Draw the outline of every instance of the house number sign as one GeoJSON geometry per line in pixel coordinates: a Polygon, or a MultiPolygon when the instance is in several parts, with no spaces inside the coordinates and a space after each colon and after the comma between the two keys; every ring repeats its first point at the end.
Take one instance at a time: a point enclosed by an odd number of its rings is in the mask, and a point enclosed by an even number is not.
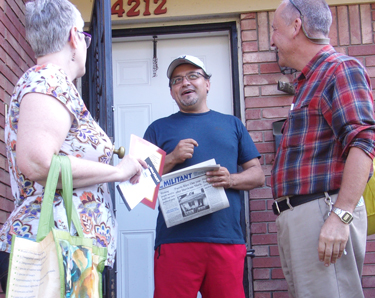
{"type": "Polygon", "coordinates": [[[123,17],[125,13],[127,17],[138,17],[141,13],[145,16],[167,14],[167,8],[166,6],[167,0],[118,0],[112,5],[111,10],[111,15],[116,15],[119,17],[123,17]],[[124,1],[126,6],[124,9],[124,1]],[[151,5],[152,1],[154,3],[151,5]]]}

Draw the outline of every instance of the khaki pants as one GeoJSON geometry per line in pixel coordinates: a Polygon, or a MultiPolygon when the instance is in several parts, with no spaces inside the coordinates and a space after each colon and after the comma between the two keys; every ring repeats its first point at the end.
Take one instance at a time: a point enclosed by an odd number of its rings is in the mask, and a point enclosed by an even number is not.
{"type": "MultiPolygon", "coordinates": [[[[362,289],[361,279],[366,247],[367,221],[365,205],[356,207],[353,215],[354,219],[350,226],[350,235],[346,247],[347,254],[338,259],[335,264],[325,267],[323,262],[319,262],[318,251],[318,244],[321,227],[328,215],[329,209],[324,197],[295,207],[293,210],[287,210],[281,213],[276,220],[279,251],[284,275],[288,284],[289,296],[295,298],[360,298],[364,297],[362,289]]],[[[334,203],[338,195],[331,195],[332,200],[334,203]]]]}

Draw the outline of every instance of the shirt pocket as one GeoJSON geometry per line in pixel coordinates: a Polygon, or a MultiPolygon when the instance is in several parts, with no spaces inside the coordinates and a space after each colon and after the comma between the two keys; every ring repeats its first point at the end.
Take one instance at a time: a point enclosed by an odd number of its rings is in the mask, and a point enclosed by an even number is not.
{"type": "Polygon", "coordinates": [[[304,146],[304,148],[311,146],[315,144],[321,123],[321,121],[325,121],[319,111],[315,109],[311,109],[306,106],[298,109],[291,110],[289,114],[288,121],[284,129],[284,134],[283,147],[286,148],[295,147],[299,147],[304,146]]]}

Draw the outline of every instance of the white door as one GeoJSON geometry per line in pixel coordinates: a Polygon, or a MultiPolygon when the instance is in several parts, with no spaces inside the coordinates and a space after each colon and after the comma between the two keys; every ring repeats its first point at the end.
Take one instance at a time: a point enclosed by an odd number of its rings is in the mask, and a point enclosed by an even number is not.
{"type": "MultiPolygon", "coordinates": [[[[116,148],[123,145],[128,153],[130,134],[134,134],[142,137],[149,124],[159,118],[167,116],[179,110],[170,95],[166,73],[167,68],[171,61],[179,55],[186,54],[197,56],[205,63],[208,73],[212,74],[210,92],[208,96],[208,104],[209,108],[228,114],[233,114],[233,102],[231,78],[230,43],[229,34],[226,32],[211,34],[165,36],[157,41],[157,51],[158,65],[157,76],[153,78],[153,43],[151,37],[140,39],[121,39],[113,41],[113,70],[114,92],[114,117],[116,148]]],[[[116,191],[116,215],[119,225],[119,238],[117,250],[117,298],[152,298],[154,289],[153,276],[153,262],[156,219],[158,211],[144,205],[140,204],[129,212],[116,191]]],[[[116,157],[114,163],[118,162],[116,157]]]]}

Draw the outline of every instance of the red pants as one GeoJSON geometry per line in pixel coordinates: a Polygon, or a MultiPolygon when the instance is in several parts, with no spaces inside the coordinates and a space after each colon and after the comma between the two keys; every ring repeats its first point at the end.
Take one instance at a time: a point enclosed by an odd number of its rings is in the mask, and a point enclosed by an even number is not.
{"type": "Polygon", "coordinates": [[[243,284],[243,279],[244,261],[246,254],[246,245],[235,245],[208,243],[173,243],[171,244],[163,244],[156,249],[154,257],[154,267],[155,287],[154,298],[196,298],[199,290],[204,298],[245,298],[243,284]]]}

